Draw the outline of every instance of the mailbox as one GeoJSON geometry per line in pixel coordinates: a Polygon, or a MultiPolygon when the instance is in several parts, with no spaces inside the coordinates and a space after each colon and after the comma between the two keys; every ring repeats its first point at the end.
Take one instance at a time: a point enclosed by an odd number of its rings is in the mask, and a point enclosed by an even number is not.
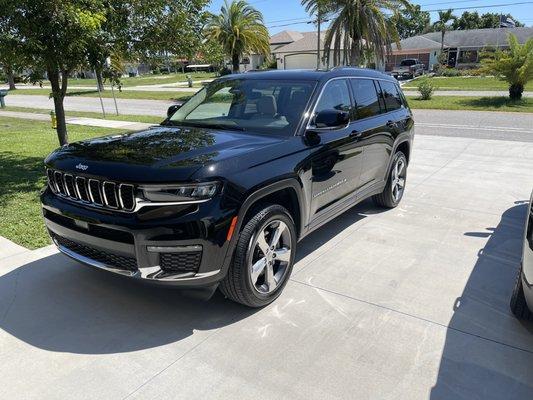
{"type": "Polygon", "coordinates": [[[0,90],[0,106],[1,108],[5,108],[5,103],[4,98],[8,93],[8,91],[6,90],[0,90]]]}

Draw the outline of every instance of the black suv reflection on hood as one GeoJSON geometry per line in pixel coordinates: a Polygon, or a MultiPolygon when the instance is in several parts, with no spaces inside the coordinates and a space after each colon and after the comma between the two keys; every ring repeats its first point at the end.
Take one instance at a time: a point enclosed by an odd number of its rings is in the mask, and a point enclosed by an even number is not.
{"type": "Polygon", "coordinates": [[[233,131],[191,127],[174,127],[158,126],[147,130],[124,134],[108,136],[73,143],[57,150],[47,158],[46,164],[56,169],[74,171],[77,165],[87,166],[86,174],[115,176],[123,180],[139,180],[139,176],[150,176],[150,180],[185,179],[202,166],[273,144],[281,142],[282,138],[269,137],[233,131]],[[144,175],[153,172],[157,175],[144,175]]]}

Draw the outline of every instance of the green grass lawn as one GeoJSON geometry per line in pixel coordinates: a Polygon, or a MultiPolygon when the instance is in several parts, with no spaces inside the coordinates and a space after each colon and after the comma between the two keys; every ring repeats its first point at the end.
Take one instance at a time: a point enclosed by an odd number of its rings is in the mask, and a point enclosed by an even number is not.
{"type": "MultiPolygon", "coordinates": [[[[3,117],[0,114],[0,235],[28,248],[33,249],[44,246],[50,243],[42,220],[39,199],[39,192],[45,185],[45,178],[43,160],[51,151],[58,147],[58,140],[55,131],[51,129],[49,123],[3,117]]],[[[69,130],[70,142],[120,132],[120,130],[70,125],[69,130]]]]}
{"type": "MultiPolygon", "coordinates": [[[[216,73],[202,72],[190,72],[192,73],[187,73],[148,75],[144,75],[136,77],[126,77],[121,79],[121,82],[124,87],[138,86],[145,85],[166,84],[180,82],[186,82],[187,80],[186,75],[191,75],[193,80],[204,80],[213,79],[216,77],[216,73]]],[[[76,79],[72,78],[68,80],[69,86],[96,86],[96,79],[76,79]]]]}
{"type": "MultiPolygon", "coordinates": [[[[165,119],[164,109],[161,117],[146,115],[125,115],[121,114],[117,116],[113,113],[107,112],[105,119],[112,120],[116,120],[133,122],[152,123],[160,123],[165,119]]],[[[0,116],[2,116],[2,110],[11,111],[32,113],[49,115],[50,110],[34,108],[8,106],[5,108],[0,110],[0,116]]],[[[70,117],[82,117],[104,119],[102,113],[95,112],[66,111],[67,118],[70,117]]]]}
{"type": "MultiPolygon", "coordinates": [[[[435,85],[436,90],[461,90],[466,91],[471,90],[475,91],[508,90],[509,84],[494,77],[430,77],[431,82],[435,85]]],[[[418,78],[402,86],[405,89],[417,89],[418,80],[422,78],[418,78]]],[[[526,91],[533,91],[533,81],[530,81],[525,88],[526,91]]]]}
{"type": "Polygon", "coordinates": [[[413,109],[430,109],[453,110],[466,110],[489,111],[524,112],[533,113],[533,98],[524,98],[520,101],[516,102],[511,101],[508,97],[486,97],[446,96],[435,96],[430,100],[422,100],[418,97],[408,97],[409,106],[413,109]]]}
{"type": "MultiPolygon", "coordinates": [[[[134,99],[157,100],[166,100],[170,101],[179,100],[183,101],[191,97],[195,93],[192,91],[188,92],[170,91],[121,91],[115,90],[115,95],[117,99],[134,99]]],[[[6,100],[7,104],[9,101],[9,96],[20,95],[43,95],[50,96],[50,89],[19,89],[14,91],[10,91],[6,100]]],[[[72,89],[67,92],[67,96],[94,97],[98,97],[98,90],[72,90],[72,89]]],[[[107,90],[101,93],[103,98],[112,98],[113,96],[111,90],[107,90]]]]}

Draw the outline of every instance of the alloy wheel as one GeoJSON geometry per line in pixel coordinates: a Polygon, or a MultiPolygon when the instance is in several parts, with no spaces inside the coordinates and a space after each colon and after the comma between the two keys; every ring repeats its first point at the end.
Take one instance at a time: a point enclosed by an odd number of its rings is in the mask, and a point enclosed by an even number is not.
{"type": "Polygon", "coordinates": [[[278,286],[282,284],[288,269],[291,258],[291,233],[287,225],[282,220],[273,220],[266,224],[252,240],[250,251],[249,264],[251,281],[255,290],[262,294],[268,294],[274,291],[278,286]]]}
{"type": "Polygon", "coordinates": [[[392,195],[394,202],[399,202],[402,197],[405,186],[406,168],[406,163],[404,158],[398,158],[392,170],[391,185],[391,189],[392,195]]]}

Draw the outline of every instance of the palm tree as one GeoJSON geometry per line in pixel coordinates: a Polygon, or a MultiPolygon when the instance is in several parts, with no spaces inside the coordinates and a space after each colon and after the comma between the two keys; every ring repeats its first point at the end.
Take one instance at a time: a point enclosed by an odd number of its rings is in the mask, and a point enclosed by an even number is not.
{"type": "Polygon", "coordinates": [[[451,27],[451,22],[456,21],[457,17],[453,15],[453,9],[449,9],[446,11],[438,11],[439,16],[439,20],[438,20],[432,25],[436,30],[441,32],[441,54],[444,48],[444,39],[446,31],[451,27]]]}
{"type": "Polygon", "coordinates": [[[268,55],[270,51],[269,44],[269,36],[268,31],[263,22],[262,14],[243,0],[234,0],[230,3],[226,0],[224,4],[221,8],[220,14],[212,16],[206,28],[206,35],[209,39],[213,39],[221,44],[227,56],[231,57],[233,72],[238,72],[240,60],[243,54],[248,53],[256,53],[268,55]]]}
{"type": "Polygon", "coordinates": [[[482,70],[488,73],[493,74],[500,79],[506,81],[509,85],[509,95],[512,100],[521,100],[524,88],[528,81],[533,80],[533,38],[529,38],[522,46],[515,35],[509,34],[508,38],[509,46],[509,50],[503,50],[499,49],[494,52],[488,51],[482,52],[482,70]]]}
{"type": "Polygon", "coordinates": [[[308,12],[317,12],[319,8],[324,18],[330,19],[331,23],[327,31],[324,42],[325,59],[329,65],[332,54],[334,65],[346,64],[355,65],[360,64],[364,54],[373,53],[378,61],[384,61],[386,53],[390,53],[392,43],[399,45],[399,36],[392,19],[385,16],[385,12],[394,15],[398,13],[404,8],[411,8],[411,3],[407,0],[301,0],[308,12]]]}

